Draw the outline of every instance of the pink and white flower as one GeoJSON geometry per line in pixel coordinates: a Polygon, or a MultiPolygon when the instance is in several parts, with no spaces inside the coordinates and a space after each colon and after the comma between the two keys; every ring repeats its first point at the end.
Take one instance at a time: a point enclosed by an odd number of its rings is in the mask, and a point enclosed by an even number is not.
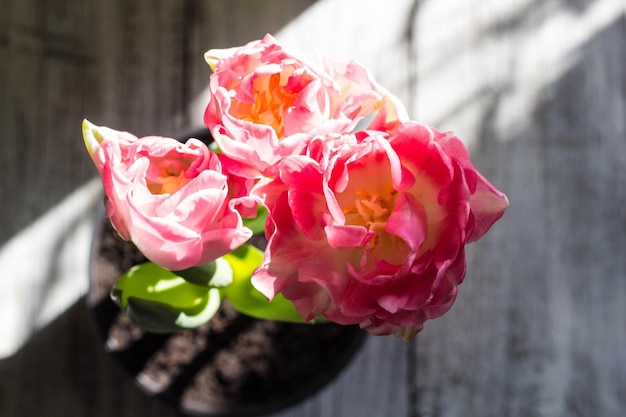
{"type": "Polygon", "coordinates": [[[389,128],[408,119],[406,112],[399,101],[375,82],[367,70],[355,63],[342,65],[326,62],[325,69],[319,69],[297,54],[285,48],[268,34],[262,40],[251,42],[241,47],[207,51],[205,58],[214,72],[210,79],[210,100],[205,112],[205,121],[221,151],[232,158],[256,168],[262,175],[273,176],[273,166],[286,156],[302,153],[312,135],[332,133],[347,133],[354,129],[359,120],[375,113],[370,128],[389,128]]]}
{"type": "Polygon", "coordinates": [[[253,285],[270,299],[280,292],[292,301],[301,315],[308,320],[320,315],[340,324],[357,324],[375,334],[393,334],[410,339],[421,329],[425,320],[440,316],[451,307],[465,275],[465,244],[479,239],[503,213],[508,205],[508,200],[474,169],[463,143],[451,133],[442,133],[429,127],[408,121],[391,134],[372,131],[330,138],[328,143],[320,139],[305,154],[286,157],[280,165],[278,176],[268,184],[260,184],[252,193],[269,208],[268,243],[263,264],[253,275],[253,285]]]}
{"type": "Polygon", "coordinates": [[[180,270],[207,263],[237,248],[251,237],[252,232],[243,226],[241,216],[234,208],[236,200],[229,199],[228,177],[222,173],[222,167],[217,155],[211,152],[204,143],[196,139],[190,139],[184,144],[174,139],[155,136],[138,138],[132,134],[94,125],[84,120],[83,133],[86,146],[101,176],[106,194],[106,213],[115,229],[123,239],[133,242],[142,253],[154,263],[171,270],[180,270]]]}

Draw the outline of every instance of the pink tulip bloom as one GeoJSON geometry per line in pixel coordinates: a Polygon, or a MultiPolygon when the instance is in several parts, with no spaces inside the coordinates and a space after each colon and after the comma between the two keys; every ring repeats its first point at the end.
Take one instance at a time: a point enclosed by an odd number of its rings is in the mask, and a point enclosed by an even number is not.
{"type": "Polygon", "coordinates": [[[377,83],[366,68],[353,61],[346,64],[325,60],[325,69],[338,87],[341,92],[337,95],[330,94],[332,114],[337,118],[346,117],[357,122],[366,117],[373,116],[367,126],[367,130],[376,130],[388,132],[393,132],[401,123],[409,120],[406,110],[398,98],[377,83]]]}
{"type": "Polygon", "coordinates": [[[277,178],[254,189],[253,194],[269,208],[269,222],[266,231],[268,242],[263,263],[253,276],[254,286],[271,300],[279,292],[292,301],[301,315],[309,321],[320,314],[339,324],[357,324],[374,334],[393,334],[409,339],[422,329],[424,321],[444,314],[454,302],[458,286],[464,279],[466,267],[464,245],[480,238],[503,213],[508,205],[506,196],[494,188],[472,165],[462,142],[451,133],[442,133],[414,122],[401,124],[392,134],[372,131],[312,140],[304,155],[287,156],[280,164],[277,178]]]}
{"type": "Polygon", "coordinates": [[[347,133],[353,130],[358,121],[375,113],[371,128],[387,128],[407,119],[406,111],[398,100],[376,83],[365,69],[354,63],[346,65],[326,63],[326,70],[317,68],[305,59],[286,49],[268,34],[261,40],[251,42],[241,47],[207,51],[205,58],[214,72],[210,79],[210,100],[205,112],[205,122],[222,152],[230,157],[253,167],[265,176],[274,176],[274,165],[286,156],[302,153],[312,135],[331,133],[347,133]]]}
{"type": "Polygon", "coordinates": [[[207,263],[237,248],[251,237],[251,231],[242,225],[241,216],[234,208],[236,201],[229,199],[228,178],[223,174],[220,160],[200,141],[192,138],[183,144],[174,139],[154,136],[138,138],[132,134],[94,125],[84,120],[83,133],[86,146],[101,176],[106,196],[106,213],[115,229],[123,239],[133,242],[145,256],[160,266],[172,270],[180,270],[207,263]]]}

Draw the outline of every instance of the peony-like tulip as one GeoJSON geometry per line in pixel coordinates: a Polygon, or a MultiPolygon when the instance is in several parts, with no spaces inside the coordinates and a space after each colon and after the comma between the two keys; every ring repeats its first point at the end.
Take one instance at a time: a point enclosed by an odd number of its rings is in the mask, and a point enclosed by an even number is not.
{"type": "Polygon", "coordinates": [[[375,130],[387,132],[393,132],[401,123],[409,120],[408,114],[400,100],[375,81],[373,77],[366,68],[353,61],[346,64],[325,60],[324,67],[341,92],[337,95],[331,94],[331,113],[336,117],[346,117],[357,122],[366,117],[371,116],[372,120],[367,124],[367,130],[375,130]]]}
{"type": "Polygon", "coordinates": [[[241,217],[234,207],[237,199],[229,199],[228,178],[223,173],[218,156],[210,151],[206,145],[197,139],[189,139],[185,144],[173,139],[154,136],[138,138],[132,134],[94,125],[85,120],[83,124],[83,133],[86,146],[101,176],[106,196],[106,213],[115,229],[123,239],[133,242],[144,255],[156,264],[171,270],[181,270],[210,262],[242,245],[251,237],[251,231],[243,226],[241,217]]]}
{"type": "Polygon", "coordinates": [[[232,158],[256,168],[260,175],[274,176],[273,167],[285,156],[302,153],[312,135],[332,133],[347,133],[353,130],[359,120],[372,115],[371,129],[388,129],[407,119],[406,111],[399,101],[375,82],[367,71],[356,63],[345,65],[326,63],[325,69],[318,69],[306,60],[285,48],[269,34],[262,39],[237,48],[209,50],[204,56],[213,71],[210,80],[210,100],[205,112],[205,121],[221,151],[232,158]]]}
{"type": "Polygon", "coordinates": [[[454,302],[458,286],[464,279],[466,267],[464,244],[479,239],[503,213],[508,205],[507,197],[495,189],[472,165],[462,142],[451,133],[444,133],[414,122],[405,122],[390,134],[371,131],[331,137],[326,141],[318,137],[304,154],[287,157],[280,164],[277,177],[269,183],[258,185],[253,192],[269,209],[268,242],[263,263],[253,276],[254,286],[271,300],[279,292],[292,301],[301,315],[308,320],[320,315],[340,324],[357,324],[374,334],[393,334],[409,339],[422,329],[424,321],[444,314],[454,302]]]}

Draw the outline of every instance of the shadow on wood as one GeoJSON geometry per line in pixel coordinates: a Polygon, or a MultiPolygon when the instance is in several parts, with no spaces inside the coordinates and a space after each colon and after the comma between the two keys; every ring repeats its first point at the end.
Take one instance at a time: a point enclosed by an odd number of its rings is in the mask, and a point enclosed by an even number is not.
{"type": "Polygon", "coordinates": [[[272,0],[260,2],[253,0],[213,1],[187,0],[179,3],[167,0],[130,2],[122,0],[90,3],[52,0],[42,4],[35,0],[4,2],[0,19],[0,125],[2,178],[0,188],[0,246],[96,173],[82,143],[80,124],[84,117],[96,123],[134,132],[140,136],[151,134],[172,135],[190,127],[189,105],[193,95],[207,87],[210,71],[203,58],[203,53],[210,48],[232,46],[258,38],[268,32],[275,32],[313,4],[314,0],[272,0]]]}
{"type": "Polygon", "coordinates": [[[418,336],[415,353],[415,415],[475,416],[533,416],[570,415],[619,416],[625,408],[626,368],[615,365],[626,363],[625,342],[626,254],[626,173],[626,159],[624,89],[626,83],[624,39],[626,19],[623,15],[601,30],[573,52],[568,69],[538,92],[530,114],[518,114],[521,129],[498,130],[498,118],[502,116],[501,102],[523,84],[479,98],[488,101],[479,124],[476,143],[472,151],[476,165],[509,196],[511,205],[501,222],[484,239],[468,248],[468,275],[453,310],[418,336]]]}

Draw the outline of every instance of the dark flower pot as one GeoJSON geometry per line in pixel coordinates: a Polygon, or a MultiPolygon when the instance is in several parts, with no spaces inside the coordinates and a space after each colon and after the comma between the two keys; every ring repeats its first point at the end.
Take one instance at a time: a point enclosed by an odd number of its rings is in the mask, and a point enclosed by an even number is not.
{"type": "MultiPolygon", "coordinates": [[[[366,333],[356,326],[342,326],[330,323],[312,325],[283,323],[250,318],[237,312],[225,302],[215,316],[207,323],[198,328],[165,335],[146,333],[130,324],[110,298],[109,293],[118,277],[129,268],[146,259],[136,249],[116,238],[107,219],[102,216],[97,225],[93,242],[90,271],[90,286],[87,301],[96,331],[110,357],[147,393],[191,415],[214,416],[248,416],[266,414],[288,407],[312,395],[328,383],[345,367],[361,346],[366,333]]],[[[209,132],[204,130],[181,136],[210,140],[209,132]]]]}

